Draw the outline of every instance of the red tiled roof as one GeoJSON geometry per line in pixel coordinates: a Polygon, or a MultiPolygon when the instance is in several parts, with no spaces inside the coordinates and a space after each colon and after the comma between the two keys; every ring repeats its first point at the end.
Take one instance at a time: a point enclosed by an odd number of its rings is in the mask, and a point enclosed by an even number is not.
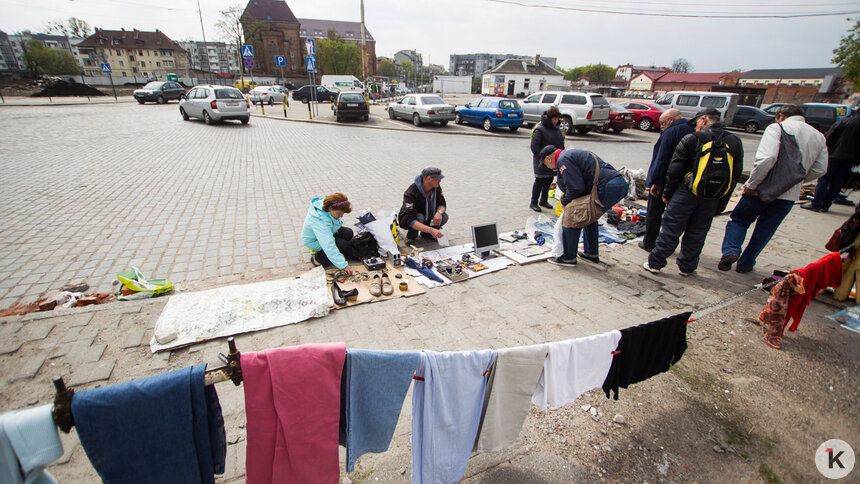
{"type": "Polygon", "coordinates": [[[731,73],[667,73],[656,80],[662,83],[672,82],[681,83],[685,82],[690,83],[702,83],[719,84],[721,77],[731,73]]]}
{"type": "Polygon", "coordinates": [[[140,31],[136,29],[128,30],[110,30],[96,29],[96,32],[88,37],[78,45],[78,47],[136,49],[174,49],[182,52],[186,51],[162,32],[158,30],[154,31],[140,31]]]}

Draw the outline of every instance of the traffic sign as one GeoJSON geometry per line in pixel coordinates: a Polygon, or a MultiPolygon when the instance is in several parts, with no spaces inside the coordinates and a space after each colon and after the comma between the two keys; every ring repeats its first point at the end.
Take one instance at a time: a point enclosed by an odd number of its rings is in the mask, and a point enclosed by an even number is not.
{"type": "Polygon", "coordinates": [[[275,57],[275,62],[276,66],[284,66],[286,65],[285,60],[285,56],[283,55],[278,55],[276,56],[275,57]]]}
{"type": "Polygon", "coordinates": [[[107,63],[100,63],[100,67],[103,72],[106,73],[111,73],[111,69],[109,64],[107,63]]]}
{"type": "Polygon", "coordinates": [[[253,58],[254,56],[253,46],[251,45],[243,45],[242,48],[242,57],[245,58],[253,58]]]}
{"type": "Polygon", "coordinates": [[[313,57],[307,57],[306,62],[307,60],[306,68],[308,73],[309,72],[314,72],[315,70],[315,58],[313,57]]]}
{"type": "Polygon", "coordinates": [[[315,56],[315,43],[314,39],[310,38],[307,38],[305,44],[307,52],[307,55],[312,57],[315,56]]]}
{"type": "Polygon", "coordinates": [[[251,58],[247,58],[245,59],[244,60],[244,64],[245,68],[249,70],[253,70],[255,65],[254,60],[251,58]]]}

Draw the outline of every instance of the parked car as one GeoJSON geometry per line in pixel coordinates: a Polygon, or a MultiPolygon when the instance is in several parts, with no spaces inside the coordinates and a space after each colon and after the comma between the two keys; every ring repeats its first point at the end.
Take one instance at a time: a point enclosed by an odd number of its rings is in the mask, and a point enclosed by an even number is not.
{"type": "Polygon", "coordinates": [[[284,102],[286,98],[286,94],[282,92],[280,86],[257,86],[248,93],[251,102],[256,103],[268,103],[270,106],[276,102],[280,103],[284,102]]]}
{"type": "Polygon", "coordinates": [[[609,104],[600,93],[578,92],[545,91],[530,95],[522,102],[524,122],[533,125],[540,122],[542,114],[551,106],[556,106],[562,114],[562,118],[559,122],[559,128],[569,133],[575,129],[577,133],[584,134],[596,127],[604,125],[608,121],[609,113],[609,104]]]}
{"type": "Polygon", "coordinates": [[[639,129],[646,131],[652,129],[660,129],[659,118],[663,114],[664,108],[658,105],[639,101],[629,102],[621,103],[621,106],[633,113],[634,121],[639,129]]]}
{"type": "Polygon", "coordinates": [[[596,128],[596,131],[603,132],[611,130],[615,133],[619,133],[626,129],[635,127],[636,123],[634,118],[634,114],[620,105],[614,103],[610,103],[609,121],[601,127],[596,128]]]}
{"type": "Polygon", "coordinates": [[[233,83],[233,87],[238,89],[244,93],[248,93],[252,89],[257,86],[256,82],[249,80],[238,79],[233,83]]]}
{"type": "Polygon", "coordinates": [[[778,112],[780,107],[781,107],[787,103],[773,103],[763,108],[763,112],[764,111],[769,114],[775,116],[778,112]]]}
{"type": "Polygon", "coordinates": [[[407,119],[411,119],[416,126],[420,126],[423,123],[439,122],[442,127],[455,118],[454,107],[444,102],[440,96],[433,94],[409,94],[397,101],[389,104],[388,110],[389,118],[394,119],[400,118],[407,119]]]}
{"type": "Polygon", "coordinates": [[[199,85],[194,87],[180,100],[179,109],[182,118],[186,121],[193,117],[203,119],[206,124],[211,124],[215,122],[226,120],[239,120],[243,124],[248,124],[250,117],[250,104],[241,91],[234,87],[218,85],[199,85]]]}
{"type": "Polygon", "coordinates": [[[739,97],[737,93],[702,91],[672,91],[665,94],[655,101],[655,104],[659,105],[665,109],[675,108],[681,111],[683,117],[689,119],[693,118],[701,109],[708,108],[714,108],[721,112],[721,121],[726,124],[731,124],[738,103],[739,97]]]}
{"type": "Polygon", "coordinates": [[[293,99],[305,103],[315,100],[318,102],[331,102],[336,98],[337,92],[320,85],[306,85],[293,91],[292,94],[293,99]]]}
{"type": "Polygon", "coordinates": [[[185,94],[185,90],[179,83],[171,81],[154,81],[148,83],[141,88],[134,91],[132,96],[141,104],[148,102],[155,102],[162,105],[170,100],[179,100],[185,94]]]}
{"type": "Polygon", "coordinates": [[[749,133],[755,133],[760,129],[764,129],[774,120],[775,116],[755,107],[742,105],[737,107],[733,121],[728,125],[731,127],[742,128],[749,133]]]}
{"type": "Polygon", "coordinates": [[[366,100],[363,94],[354,92],[340,92],[332,104],[332,109],[337,121],[340,122],[345,118],[358,118],[367,121],[369,118],[369,108],[366,100]]]}
{"type": "Polygon", "coordinates": [[[523,123],[523,111],[519,103],[515,100],[498,97],[479,97],[462,106],[454,107],[455,115],[454,120],[456,124],[469,123],[482,125],[485,131],[491,131],[497,127],[507,127],[511,131],[516,131],[523,123]]]}
{"type": "Polygon", "coordinates": [[[843,104],[806,103],[801,106],[804,111],[804,115],[806,122],[820,131],[825,133],[839,120],[851,114],[851,106],[843,104]]]}

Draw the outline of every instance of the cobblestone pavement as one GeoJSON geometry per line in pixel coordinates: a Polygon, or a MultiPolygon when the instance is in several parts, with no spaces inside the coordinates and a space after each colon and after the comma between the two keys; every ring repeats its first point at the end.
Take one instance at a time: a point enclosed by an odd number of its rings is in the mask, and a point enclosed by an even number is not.
{"type": "MultiPolygon", "coordinates": [[[[97,289],[111,289],[116,273],[137,265],[147,275],[170,278],[182,290],[290,276],[310,267],[298,236],[310,197],[343,189],[358,208],[399,207],[401,193],[420,169],[434,163],[447,174],[443,184],[452,215],[448,231],[457,242],[467,241],[470,224],[497,220],[502,231],[520,228],[531,213],[526,202],[532,180],[525,139],[457,136],[278,121],[254,117],[248,127],[180,121],[176,105],[159,106],[117,105],[8,109],[0,111],[0,166],[4,204],[0,210],[0,307],[58,289],[65,282],[87,281],[97,289]]],[[[849,207],[836,207],[828,215],[793,210],[751,275],[715,271],[725,218],[715,220],[697,276],[681,279],[671,265],[658,277],[640,270],[646,254],[632,244],[601,250],[601,266],[582,263],[572,270],[541,263],[517,267],[414,297],[363,305],[307,322],[237,337],[240,351],[314,342],[341,341],[354,348],[455,350],[497,348],[589,335],[660,317],[690,306],[701,306],[747,288],[775,268],[803,265],[823,255],[821,234],[829,234],[851,212],[849,207]]],[[[51,376],[63,375],[74,388],[91,388],[203,362],[215,365],[223,340],[152,355],[147,344],[165,299],[64,310],[0,319],[0,412],[52,401],[51,376]]],[[[244,409],[242,389],[219,384],[228,432],[228,470],[221,482],[241,481],[244,471],[244,409]]],[[[391,452],[366,459],[380,470],[373,475],[387,482],[407,480],[409,423],[411,397],[407,399],[391,452]]],[[[610,143],[596,138],[574,142],[580,147],[595,150],[616,166],[645,167],[650,156],[651,143],[610,143]]],[[[50,470],[64,482],[92,482],[96,477],[74,434],[62,435],[66,453],[50,470]]],[[[505,459],[507,454],[493,454],[474,461],[467,476],[505,459]]]]}

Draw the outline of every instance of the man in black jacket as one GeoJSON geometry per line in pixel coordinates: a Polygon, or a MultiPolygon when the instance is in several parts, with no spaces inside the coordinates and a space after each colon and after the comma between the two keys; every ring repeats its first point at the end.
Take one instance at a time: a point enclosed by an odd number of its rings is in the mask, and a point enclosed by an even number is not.
{"type": "Polygon", "coordinates": [[[441,238],[444,234],[438,229],[448,221],[446,201],[442,193],[440,183],[444,176],[439,168],[433,167],[427,167],[414,179],[414,183],[407,188],[403,196],[403,203],[398,215],[398,225],[402,228],[407,228],[407,240],[416,238],[420,232],[428,237],[441,238]]]}
{"type": "Polygon", "coordinates": [[[829,158],[826,174],[819,178],[812,202],[802,205],[802,208],[818,212],[827,212],[842,188],[845,181],[849,176],[852,166],[860,165],[860,111],[855,110],[851,116],[843,118],[833,125],[826,135],[829,158]]]}
{"type": "Polygon", "coordinates": [[[648,271],[656,273],[666,266],[668,257],[675,251],[682,235],[681,248],[676,260],[681,276],[691,276],[698,266],[699,257],[714,216],[724,210],[730,199],[743,168],[743,145],[738,137],[724,130],[720,112],[712,107],[700,111],[689,123],[696,128],[696,132],[686,135],[677,146],[667,171],[666,185],[663,191],[663,199],[667,206],[659,235],[644,267],[648,271]],[[727,188],[721,198],[704,198],[693,193],[691,188],[702,152],[703,145],[710,142],[714,147],[725,142],[728,154],[732,159],[730,180],[726,178],[727,188]]]}

